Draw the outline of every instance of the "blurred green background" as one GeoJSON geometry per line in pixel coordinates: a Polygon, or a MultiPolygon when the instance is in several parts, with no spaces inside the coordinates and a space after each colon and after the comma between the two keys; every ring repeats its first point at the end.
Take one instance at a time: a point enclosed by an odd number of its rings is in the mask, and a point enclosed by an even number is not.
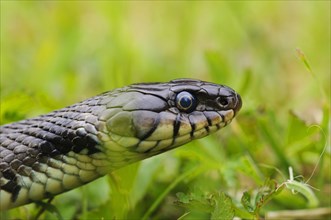
{"type": "MultiPolygon", "coordinates": [[[[240,113],[230,126],[215,134],[164,154],[127,167],[88,185],[55,198],[53,203],[64,219],[139,219],[143,217],[153,219],[197,218],[204,219],[211,217],[205,212],[199,212],[176,204],[176,192],[191,193],[198,189],[204,193],[223,192],[229,195],[234,203],[240,203],[241,194],[247,190],[255,191],[268,178],[275,179],[279,185],[288,179],[288,166],[293,166],[295,176],[300,176],[299,181],[305,182],[312,174],[316,164],[317,168],[308,183],[318,190],[313,190],[319,201],[318,207],[330,207],[331,186],[330,163],[330,1],[275,1],[165,2],[134,1],[130,2],[84,1],[1,1],[1,84],[1,124],[28,118],[66,106],[105,91],[137,82],[168,81],[175,78],[195,78],[230,86],[241,94],[244,104],[240,113]]],[[[305,197],[287,190],[274,198],[258,213],[262,216],[271,211],[309,208],[305,197]]],[[[2,217],[12,219],[29,219],[38,211],[34,204],[2,213],[2,217]]],[[[47,211],[41,218],[58,219],[47,211]]]]}

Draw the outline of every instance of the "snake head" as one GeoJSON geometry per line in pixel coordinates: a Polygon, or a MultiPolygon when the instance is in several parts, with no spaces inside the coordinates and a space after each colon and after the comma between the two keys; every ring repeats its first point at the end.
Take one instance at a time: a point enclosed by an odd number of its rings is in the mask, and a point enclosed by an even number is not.
{"type": "Polygon", "coordinates": [[[101,129],[104,134],[107,134],[106,141],[110,142],[108,149],[109,154],[125,151],[127,155],[127,161],[131,160],[132,156],[136,160],[152,156],[174,148],[196,139],[201,138],[229,124],[241,108],[242,102],[240,95],[230,88],[226,86],[216,84],[192,79],[179,79],[164,83],[153,83],[135,84],[123,88],[112,94],[112,97],[105,96],[107,108],[100,116],[102,123],[101,129]],[[134,155],[139,155],[137,159],[134,155]]]}

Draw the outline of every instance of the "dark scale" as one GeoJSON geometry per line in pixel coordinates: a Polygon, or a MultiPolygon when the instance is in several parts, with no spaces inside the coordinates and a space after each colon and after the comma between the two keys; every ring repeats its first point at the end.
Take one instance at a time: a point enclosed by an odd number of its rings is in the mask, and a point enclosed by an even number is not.
{"type": "Polygon", "coordinates": [[[10,180],[5,184],[3,186],[1,181],[0,190],[4,190],[12,194],[11,200],[14,202],[17,199],[19,192],[21,188],[22,187],[18,185],[17,180],[16,173],[13,169],[9,168],[7,168],[1,172],[1,177],[2,175],[4,179],[10,180]]]}
{"type": "Polygon", "coordinates": [[[29,119],[21,122],[0,127],[0,139],[2,147],[0,149],[0,157],[1,161],[0,168],[0,189],[10,193],[12,202],[16,201],[22,187],[17,176],[22,175],[30,178],[33,170],[38,171],[41,167],[36,165],[39,163],[46,163],[51,158],[58,159],[58,157],[72,151],[76,153],[80,153],[87,148],[87,154],[93,154],[101,151],[97,148],[98,142],[96,135],[96,130],[87,122],[81,120],[76,122],[73,118],[79,118],[78,113],[72,112],[56,112],[33,119],[29,119]],[[85,130],[84,125],[87,125],[88,131],[85,130]]]}
{"type": "Polygon", "coordinates": [[[174,131],[173,132],[173,136],[174,140],[173,141],[175,140],[175,137],[177,137],[179,130],[181,122],[180,117],[181,119],[181,115],[179,114],[177,114],[176,118],[173,123],[174,123],[173,126],[174,131]]]}
{"type": "Polygon", "coordinates": [[[78,153],[85,149],[88,149],[88,154],[92,154],[100,151],[96,148],[96,145],[98,145],[97,141],[95,140],[86,133],[83,136],[81,131],[80,135],[77,135],[77,132],[71,131],[73,132],[67,131],[66,132],[64,136],[60,136],[52,134],[47,135],[46,140],[48,141],[44,141],[39,144],[39,147],[42,153],[42,155],[57,156],[57,155],[66,154],[71,151],[78,153]]]}

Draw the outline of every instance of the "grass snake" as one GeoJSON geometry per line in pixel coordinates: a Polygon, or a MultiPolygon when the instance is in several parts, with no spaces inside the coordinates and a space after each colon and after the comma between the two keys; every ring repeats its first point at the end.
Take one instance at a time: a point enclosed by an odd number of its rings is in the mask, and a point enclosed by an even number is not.
{"type": "Polygon", "coordinates": [[[189,142],[194,139],[201,138],[229,124],[242,106],[241,98],[235,91],[228,87],[212,83],[190,79],[179,79],[164,83],[145,83],[135,84],[107,92],[67,107],[33,118],[0,126],[0,210],[5,210],[56,195],[80,186],[96,179],[114,170],[129,164],[164,152],[189,142]]]}

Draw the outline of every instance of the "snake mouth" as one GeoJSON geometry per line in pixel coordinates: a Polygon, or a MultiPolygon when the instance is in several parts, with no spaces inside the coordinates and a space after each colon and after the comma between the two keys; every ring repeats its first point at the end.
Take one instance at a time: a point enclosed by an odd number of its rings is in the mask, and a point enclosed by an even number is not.
{"type": "Polygon", "coordinates": [[[163,124],[156,128],[154,132],[147,138],[141,141],[132,149],[136,152],[143,153],[156,153],[161,152],[175,148],[183,144],[191,141],[195,139],[199,139],[208,135],[226,126],[231,122],[235,115],[235,110],[231,109],[230,110],[214,111],[207,111],[195,114],[194,117],[187,117],[187,120],[185,117],[177,116],[176,119],[177,119],[173,124],[168,126],[173,126],[173,132],[165,138],[166,133],[162,132],[162,127],[167,125],[163,124]],[[161,138],[161,133],[163,133],[163,138],[161,138]],[[180,122],[177,118],[181,118],[180,122]]]}
{"type": "MultiPolygon", "coordinates": [[[[108,133],[108,140],[103,140],[107,143],[110,139],[113,144],[111,150],[113,152],[121,152],[125,149],[139,154],[144,153],[147,155],[152,154],[157,154],[177,147],[192,140],[201,138],[222,128],[229,124],[235,116],[235,109],[228,109],[230,110],[210,111],[202,111],[204,112],[197,111],[190,114],[175,114],[168,112],[159,113],[159,118],[153,126],[154,128],[148,126],[150,130],[147,137],[145,133],[143,138],[132,136],[123,136],[112,132],[108,133]],[[114,147],[114,142],[116,142],[118,147],[114,147]]],[[[149,121],[148,118],[139,117],[144,121],[149,121]]],[[[143,126],[135,128],[144,130],[143,126]]]]}

